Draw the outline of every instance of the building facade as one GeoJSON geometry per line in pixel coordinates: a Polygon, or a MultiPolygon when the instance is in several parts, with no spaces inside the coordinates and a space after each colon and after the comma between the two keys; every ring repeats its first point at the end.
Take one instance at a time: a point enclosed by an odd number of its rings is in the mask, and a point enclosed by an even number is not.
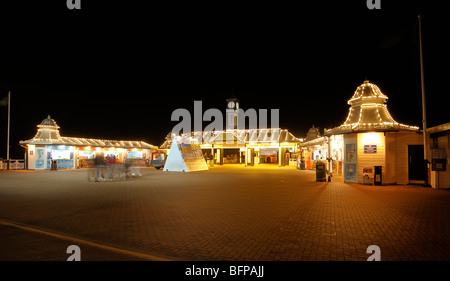
{"type": "Polygon", "coordinates": [[[59,132],[59,128],[54,119],[49,116],[39,124],[37,134],[31,139],[19,142],[26,150],[26,157],[25,161],[28,169],[50,169],[52,166],[52,160],[56,160],[57,168],[77,168],[92,167],[94,158],[99,155],[104,157],[109,156],[115,157],[117,162],[122,162],[127,159],[134,159],[143,161],[150,158],[154,152],[158,152],[158,147],[152,145],[142,141],[124,141],[69,137],[62,137],[59,132]]]}
{"type": "MultiPolygon", "coordinates": [[[[227,99],[226,118],[227,130],[201,131],[195,131],[188,133],[184,133],[180,136],[184,139],[190,138],[198,141],[205,157],[211,159],[214,163],[219,165],[228,164],[243,164],[246,166],[251,166],[261,164],[274,164],[280,166],[290,165],[297,166],[297,156],[296,152],[301,141],[286,129],[272,128],[238,129],[239,112],[239,100],[235,98],[227,99]]],[[[162,149],[170,149],[173,137],[170,132],[166,137],[165,141],[161,146],[162,149]]]]}
{"type": "Polygon", "coordinates": [[[441,125],[429,128],[427,131],[429,135],[430,141],[429,161],[431,163],[430,176],[430,183],[433,188],[442,189],[450,189],[450,164],[449,166],[450,158],[449,150],[450,148],[450,123],[446,123],[441,125]]]}
{"type": "Polygon", "coordinates": [[[327,161],[329,174],[334,173],[342,174],[344,182],[366,184],[422,184],[426,182],[426,168],[423,156],[423,136],[418,127],[398,123],[391,116],[386,105],[388,98],[376,85],[366,80],[355,91],[348,103],[350,107],[347,118],[343,124],[337,127],[323,130],[325,135],[302,143],[301,147],[313,153],[314,149],[320,148],[326,152],[326,158],[321,159],[327,161]]]}

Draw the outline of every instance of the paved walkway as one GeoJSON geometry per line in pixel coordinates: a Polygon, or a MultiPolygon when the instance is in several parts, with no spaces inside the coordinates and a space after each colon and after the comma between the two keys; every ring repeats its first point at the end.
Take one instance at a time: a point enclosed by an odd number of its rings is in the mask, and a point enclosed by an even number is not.
{"type": "Polygon", "coordinates": [[[315,182],[314,172],[274,166],[244,167],[237,165],[213,167],[210,171],[190,173],[163,172],[149,168],[142,169],[143,176],[130,181],[87,182],[87,170],[29,171],[0,171],[0,260],[65,260],[69,255],[64,252],[68,245],[80,244],[82,260],[142,260],[146,259],[255,261],[294,260],[365,260],[370,256],[365,251],[370,244],[380,246],[382,260],[450,260],[450,192],[415,186],[366,186],[341,183],[336,177],[332,183],[315,182]]]}

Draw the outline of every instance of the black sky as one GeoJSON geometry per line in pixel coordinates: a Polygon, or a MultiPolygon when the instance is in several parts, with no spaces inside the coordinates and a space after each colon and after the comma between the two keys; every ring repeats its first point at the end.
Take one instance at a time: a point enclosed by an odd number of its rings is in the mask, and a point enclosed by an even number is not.
{"type": "MultiPolygon", "coordinates": [[[[23,151],[17,143],[35,136],[37,126],[49,113],[60,126],[61,135],[109,139],[143,140],[159,146],[176,123],[170,120],[172,111],[180,107],[193,111],[194,100],[203,100],[203,109],[212,108],[225,109],[225,102],[234,87],[243,109],[280,108],[280,127],[289,129],[296,137],[304,137],[310,127],[330,128],[344,123],[348,110],[347,101],[365,78],[376,84],[389,97],[388,108],[396,121],[421,127],[421,106],[417,14],[423,13],[425,76],[429,127],[450,122],[447,103],[448,53],[445,49],[449,23],[443,6],[425,6],[424,2],[399,1],[395,4],[382,0],[382,10],[368,10],[364,1],[320,1],[291,5],[272,2],[248,4],[163,4],[145,6],[127,1],[111,1],[95,4],[82,0],[82,11],[69,11],[63,4],[25,2],[3,7],[2,14],[0,98],[12,92],[12,113],[11,136],[12,157],[23,158],[23,151]]],[[[6,107],[0,107],[0,157],[6,157],[6,107]]]]}

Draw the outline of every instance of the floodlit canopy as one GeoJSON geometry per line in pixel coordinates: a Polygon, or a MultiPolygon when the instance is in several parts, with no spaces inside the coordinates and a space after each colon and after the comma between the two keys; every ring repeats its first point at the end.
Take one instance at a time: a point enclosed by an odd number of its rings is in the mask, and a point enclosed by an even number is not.
{"type": "Polygon", "coordinates": [[[339,126],[329,130],[325,129],[325,135],[330,135],[356,132],[371,131],[401,131],[399,130],[415,131],[419,129],[418,127],[401,124],[395,121],[390,114],[387,108],[386,104],[388,97],[382,93],[378,86],[366,80],[363,84],[358,87],[352,97],[348,102],[350,106],[349,113],[345,122],[339,126]]]}
{"type": "Polygon", "coordinates": [[[20,141],[20,144],[47,144],[62,145],[85,146],[108,147],[134,148],[157,149],[157,147],[142,141],[128,141],[112,140],[94,139],[88,138],[66,137],[61,137],[59,131],[59,127],[56,123],[54,119],[53,120],[49,114],[48,117],[42,121],[38,126],[37,124],[38,130],[35,136],[31,140],[20,141]]]}
{"type": "MultiPolygon", "coordinates": [[[[190,137],[194,139],[202,140],[203,144],[223,143],[229,141],[242,144],[253,143],[274,143],[295,142],[299,143],[300,139],[296,138],[292,133],[285,129],[244,129],[242,130],[236,129],[224,131],[212,131],[194,132],[182,134],[182,138],[190,137]]],[[[172,141],[172,137],[170,133],[166,137],[165,142],[161,146],[161,148],[170,148],[172,141]]]]}

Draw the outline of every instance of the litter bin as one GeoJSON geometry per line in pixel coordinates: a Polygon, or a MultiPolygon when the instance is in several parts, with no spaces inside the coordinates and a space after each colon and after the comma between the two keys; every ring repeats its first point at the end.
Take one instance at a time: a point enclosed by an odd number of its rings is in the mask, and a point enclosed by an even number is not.
{"type": "Polygon", "coordinates": [[[316,181],[321,182],[325,182],[326,180],[326,165],[323,163],[317,163],[316,166],[316,181]]]}
{"type": "Polygon", "coordinates": [[[374,166],[375,170],[374,168],[374,185],[381,186],[382,184],[382,166],[374,166]]]}
{"type": "Polygon", "coordinates": [[[51,169],[52,171],[56,171],[57,169],[57,160],[50,160],[52,161],[51,164],[51,169]]]}

